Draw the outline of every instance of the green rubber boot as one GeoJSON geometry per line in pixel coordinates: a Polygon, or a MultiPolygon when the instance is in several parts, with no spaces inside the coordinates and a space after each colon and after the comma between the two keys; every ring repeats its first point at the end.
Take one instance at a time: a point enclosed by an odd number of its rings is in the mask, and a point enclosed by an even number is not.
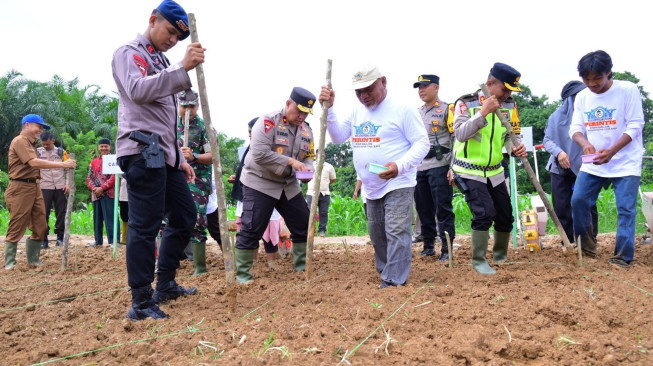
{"type": "Polygon", "coordinates": [[[306,248],[307,244],[305,243],[293,243],[292,246],[293,256],[293,260],[295,271],[305,271],[306,263],[305,264],[306,258],[306,248]]]}
{"type": "Polygon", "coordinates": [[[199,275],[207,272],[206,265],[206,242],[202,242],[198,243],[193,243],[193,253],[194,271],[194,275],[199,275]]]}
{"type": "Polygon", "coordinates": [[[5,268],[6,270],[10,269],[16,265],[16,259],[15,259],[17,251],[17,243],[10,242],[6,241],[8,242],[5,242],[5,268]]]}
{"type": "Polygon", "coordinates": [[[494,233],[493,260],[497,263],[501,263],[507,260],[507,251],[509,244],[510,237],[511,233],[509,232],[499,232],[495,230],[494,233]]]}
{"type": "Polygon", "coordinates": [[[123,221],[122,223],[122,227],[120,239],[120,244],[125,245],[126,245],[127,233],[128,223],[123,221]]]}
{"type": "Polygon", "coordinates": [[[40,260],[41,241],[37,241],[29,238],[26,241],[26,250],[27,260],[29,265],[39,266],[43,266],[43,264],[40,260]]]}
{"type": "Polygon", "coordinates": [[[481,274],[488,275],[492,275],[497,272],[491,267],[487,261],[486,256],[488,245],[488,231],[480,231],[472,230],[471,236],[472,238],[472,263],[474,270],[481,274]]]}
{"type": "Polygon", "coordinates": [[[254,250],[242,249],[235,248],[236,272],[236,276],[239,283],[245,284],[249,283],[253,281],[253,277],[250,271],[252,267],[254,259],[254,250]]]}

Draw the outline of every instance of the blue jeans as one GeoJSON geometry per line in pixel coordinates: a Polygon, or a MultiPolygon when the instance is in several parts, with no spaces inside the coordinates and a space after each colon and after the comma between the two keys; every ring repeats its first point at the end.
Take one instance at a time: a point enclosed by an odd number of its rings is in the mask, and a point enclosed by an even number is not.
{"type": "Polygon", "coordinates": [[[375,252],[375,259],[377,271],[381,274],[381,280],[396,285],[403,285],[406,281],[411,269],[412,259],[412,244],[411,231],[414,187],[396,189],[388,193],[383,197],[377,200],[367,199],[368,228],[375,252]]]}
{"type": "Polygon", "coordinates": [[[617,221],[618,225],[614,255],[629,263],[633,260],[635,248],[635,231],[638,189],[640,182],[640,176],[630,176],[611,178],[600,177],[584,172],[580,172],[576,180],[572,201],[572,215],[575,235],[581,235],[581,248],[587,248],[587,238],[593,235],[591,229],[591,207],[595,205],[603,184],[608,180],[612,182],[615,196],[618,215],[617,221]]]}

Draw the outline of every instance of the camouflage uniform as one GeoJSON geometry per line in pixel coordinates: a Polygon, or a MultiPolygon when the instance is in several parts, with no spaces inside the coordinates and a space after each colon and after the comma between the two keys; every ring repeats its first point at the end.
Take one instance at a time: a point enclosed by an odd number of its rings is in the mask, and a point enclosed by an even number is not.
{"type": "MultiPolygon", "coordinates": [[[[212,164],[205,165],[194,160],[188,162],[194,170],[196,176],[194,182],[188,184],[197,210],[197,218],[195,226],[190,239],[190,244],[205,243],[207,240],[206,227],[207,229],[207,207],[208,201],[212,188],[211,182],[212,176],[212,164]]],[[[208,136],[203,119],[196,115],[190,122],[189,128],[188,147],[191,148],[193,153],[200,154],[210,151],[210,145],[208,136]]],[[[178,118],[177,133],[178,144],[181,148],[183,144],[184,125],[182,118],[178,118]]]]}

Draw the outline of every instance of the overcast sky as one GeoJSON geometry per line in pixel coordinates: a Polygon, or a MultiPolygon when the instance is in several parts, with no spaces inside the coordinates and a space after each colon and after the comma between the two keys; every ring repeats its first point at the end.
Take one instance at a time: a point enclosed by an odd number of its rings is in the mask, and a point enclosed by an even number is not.
{"type": "MultiPolygon", "coordinates": [[[[643,9],[645,2],[625,0],[615,1],[389,1],[227,1],[179,0],[182,7],[196,15],[199,39],[207,50],[204,68],[213,126],[231,136],[246,138],[246,124],[251,118],[282,108],[293,86],[305,87],[317,95],[325,80],[327,59],[333,59],[333,85],[336,92],[335,110],[344,116],[356,100],[350,85],[351,75],[362,65],[376,64],[387,77],[389,94],[418,108],[420,101],[412,84],[420,73],[434,73],[440,76],[440,98],[451,103],[460,95],[474,91],[486,77],[493,63],[498,61],[510,64],[522,73],[521,83],[529,86],[536,95],[546,94],[552,100],[558,100],[562,85],[577,78],[577,61],[588,52],[602,48],[612,56],[615,71],[631,71],[648,92],[653,91],[651,32],[650,12],[643,9]]],[[[68,80],[78,77],[81,85],[98,84],[106,94],[114,94],[117,89],[112,77],[111,61],[114,50],[146,29],[151,10],[159,5],[158,1],[25,0],[3,1],[0,8],[4,21],[3,53],[0,57],[0,75],[16,69],[29,79],[48,82],[55,73],[68,80]]],[[[173,63],[181,60],[190,37],[166,54],[173,63]]],[[[319,130],[320,107],[309,120],[314,131],[319,130]]],[[[197,85],[194,72],[190,79],[197,85]]]]}

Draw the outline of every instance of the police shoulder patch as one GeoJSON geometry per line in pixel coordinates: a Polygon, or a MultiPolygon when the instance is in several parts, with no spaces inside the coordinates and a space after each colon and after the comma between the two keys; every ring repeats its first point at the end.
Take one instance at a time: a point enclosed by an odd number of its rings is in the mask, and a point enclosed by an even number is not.
{"type": "Polygon", "coordinates": [[[147,69],[146,69],[148,65],[146,61],[143,58],[136,54],[133,55],[135,65],[136,65],[144,77],[146,75],[147,71],[147,69]]]}
{"type": "Polygon", "coordinates": [[[275,122],[269,119],[265,119],[264,121],[265,129],[265,133],[267,133],[275,126],[275,122]]]}

